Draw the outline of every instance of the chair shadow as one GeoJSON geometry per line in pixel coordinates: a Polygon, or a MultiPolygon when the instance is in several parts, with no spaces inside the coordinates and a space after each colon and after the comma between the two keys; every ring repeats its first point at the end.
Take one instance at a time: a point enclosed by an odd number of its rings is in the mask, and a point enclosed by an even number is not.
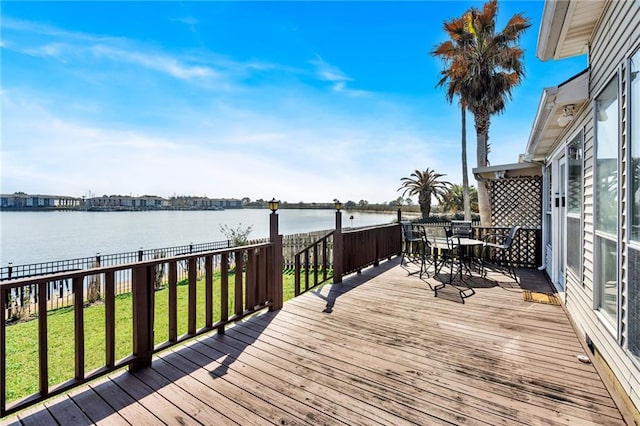
{"type": "Polygon", "coordinates": [[[444,272],[441,270],[438,274],[433,270],[428,270],[428,276],[421,278],[429,287],[430,290],[434,291],[434,295],[443,299],[452,301],[464,304],[466,299],[472,296],[476,293],[475,289],[486,288],[491,288],[499,285],[496,281],[483,276],[479,271],[471,274],[470,277],[465,271],[461,279],[459,271],[454,271],[452,276],[452,271],[444,272]]]}

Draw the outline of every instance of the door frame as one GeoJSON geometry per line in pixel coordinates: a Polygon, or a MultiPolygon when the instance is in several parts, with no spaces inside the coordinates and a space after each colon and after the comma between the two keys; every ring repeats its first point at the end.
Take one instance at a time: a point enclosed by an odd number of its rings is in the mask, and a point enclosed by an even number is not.
{"type": "Polygon", "coordinates": [[[551,227],[546,238],[551,240],[544,242],[551,247],[549,255],[546,259],[546,270],[553,287],[563,300],[566,286],[566,264],[567,242],[566,220],[567,214],[568,157],[567,150],[568,141],[563,141],[552,153],[548,158],[547,164],[552,176],[547,194],[551,212],[550,222],[545,225],[551,227]]]}

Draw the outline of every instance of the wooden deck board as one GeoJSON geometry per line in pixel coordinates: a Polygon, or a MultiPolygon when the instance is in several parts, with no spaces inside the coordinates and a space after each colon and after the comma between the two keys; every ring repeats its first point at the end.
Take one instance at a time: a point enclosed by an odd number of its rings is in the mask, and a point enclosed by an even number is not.
{"type": "Polygon", "coordinates": [[[123,417],[103,400],[95,394],[91,388],[82,388],[69,393],[68,395],[79,408],[93,423],[100,424],[107,424],[116,426],[129,424],[123,417]]]}
{"type": "Polygon", "coordinates": [[[545,288],[542,275],[523,274],[520,284],[492,273],[493,280],[472,280],[475,294],[463,301],[455,287],[448,286],[435,297],[428,285],[437,283],[437,277],[421,280],[398,265],[398,259],[347,278],[342,284],[329,285],[287,302],[281,311],[261,314],[228,328],[226,335],[206,335],[154,357],[153,367],[132,374],[123,371],[4,420],[3,424],[101,423],[106,424],[349,424],[372,425],[378,424],[567,425],[623,425],[622,417],[593,366],[576,360],[583,350],[562,307],[522,301],[521,287],[545,288]]]}
{"type": "MultiPolygon", "coordinates": [[[[454,360],[442,362],[429,371],[430,366],[433,362],[425,363],[425,356],[412,356],[408,353],[396,350],[392,347],[385,348],[383,353],[378,353],[374,355],[366,355],[371,352],[380,351],[380,344],[369,347],[363,342],[358,342],[358,347],[361,352],[356,355],[357,360],[367,366],[364,371],[351,365],[343,366],[339,355],[345,352],[346,357],[349,351],[334,345],[326,350],[323,342],[333,338],[319,338],[318,344],[309,341],[309,337],[303,337],[310,333],[299,334],[288,326],[286,334],[283,332],[273,337],[288,341],[292,339],[303,338],[306,343],[312,345],[316,357],[323,354],[328,357],[326,364],[351,369],[350,374],[365,378],[370,381],[381,380],[381,375],[387,376],[393,374],[395,382],[400,381],[399,388],[406,387],[420,389],[422,384],[403,381],[401,376],[403,372],[397,367],[403,367],[410,371],[422,371],[425,377],[449,377],[445,381],[445,390],[453,385],[452,379],[463,377],[463,381],[459,384],[462,392],[471,392],[470,397],[488,387],[492,390],[487,399],[473,404],[465,400],[465,406],[471,406],[474,415],[479,415],[487,404],[491,406],[496,404],[496,398],[501,395],[513,401],[517,398],[518,393],[522,393],[522,399],[528,401],[533,415],[540,408],[547,408],[557,402],[551,397],[566,398],[561,395],[565,389],[554,388],[558,395],[553,395],[549,389],[543,386],[535,385],[521,379],[515,382],[515,376],[506,374],[501,376],[495,373],[487,383],[486,373],[483,369],[475,367],[471,364],[457,364],[454,360]],[[536,401],[531,397],[536,394],[551,395],[548,400],[536,401]],[[404,362],[412,357],[414,362],[404,362]],[[399,360],[403,360],[402,365],[398,365],[399,360]]],[[[453,401],[461,398],[464,393],[458,393],[449,400],[440,401],[442,406],[450,405],[453,401]]],[[[591,402],[586,402],[576,399],[573,403],[592,406],[591,402]]],[[[440,398],[442,390],[428,399],[440,398]]],[[[432,392],[432,386],[425,386],[424,392],[432,392]]],[[[273,325],[265,334],[270,334],[272,329],[277,330],[277,326],[273,325]]],[[[288,351],[295,351],[295,348],[289,347],[288,351]]],[[[356,342],[347,340],[351,345],[356,342]]]]}

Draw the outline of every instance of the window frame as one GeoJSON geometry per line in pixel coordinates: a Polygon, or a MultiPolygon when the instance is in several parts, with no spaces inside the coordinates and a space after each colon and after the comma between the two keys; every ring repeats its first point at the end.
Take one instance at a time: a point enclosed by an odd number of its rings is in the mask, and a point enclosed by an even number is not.
{"type": "MultiPolygon", "coordinates": [[[[626,78],[628,91],[627,96],[627,112],[628,118],[626,121],[627,147],[626,164],[628,168],[625,185],[628,189],[626,192],[629,198],[626,203],[628,207],[626,214],[627,214],[629,227],[634,226],[633,219],[633,199],[634,195],[633,191],[633,171],[632,166],[634,144],[637,144],[638,153],[640,154],[640,119],[638,119],[637,128],[637,135],[632,131],[634,130],[632,120],[635,105],[640,113],[640,96],[638,96],[637,102],[634,106],[634,99],[631,84],[631,76],[632,72],[631,65],[632,60],[637,56],[638,64],[638,69],[640,72],[640,45],[628,56],[626,71],[626,78]]],[[[640,250],[640,235],[634,240],[632,229],[628,229],[626,243],[631,247],[640,250]]],[[[640,75],[638,79],[640,87],[640,75]]]]}
{"type": "Polygon", "coordinates": [[[584,201],[585,193],[584,189],[585,167],[585,133],[584,128],[579,128],[568,140],[565,147],[565,155],[567,167],[567,175],[566,190],[567,200],[569,199],[568,195],[570,188],[570,166],[569,162],[571,158],[570,151],[570,147],[575,144],[579,144],[580,156],[580,174],[579,178],[581,191],[580,194],[580,208],[579,212],[575,213],[570,212],[567,204],[567,208],[565,222],[565,232],[568,232],[568,219],[577,219],[579,224],[580,232],[580,241],[578,246],[582,248],[582,252],[578,257],[577,271],[573,271],[569,266],[568,253],[565,257],[565,273],[573,275],[584,287],[585,285],[583,278],[584,254],[584,201]]]}
{"type": "Polygon", "coordinates": [[[621,192],[621,161],[622,157],[621,136],[621,106],[622,74],[619,66],[611,77],[602,84],[592,102],[593,120],[593,169],[592,173],[593,185],[593,223],[592,227],[594,248],[592,256],[593,268],[593,308],[602,325],[620,342],[621,336],[620,320],[621,316],[621,267],[620,263],[621,251],[621,238],[620,221],[622,210],[620,199],[621,192]],[[598,205],[599,201],[598,192],[598,146],[599,142],[598,137],[598,99],[614,81],[616,85],[617,119],[616,143],[617,147],[616,158],[617,162],[616,169],[616,197],[617,201],[616,212],[616,232],[612,233],[598,229],[598,205]],[[599,253],[599,239],[604,239],[614,243],[616,247],[616,307],[615,318],[604,312],[602,305],[602,294],[604,283],[598,282],[601,267],[599,253]]]}

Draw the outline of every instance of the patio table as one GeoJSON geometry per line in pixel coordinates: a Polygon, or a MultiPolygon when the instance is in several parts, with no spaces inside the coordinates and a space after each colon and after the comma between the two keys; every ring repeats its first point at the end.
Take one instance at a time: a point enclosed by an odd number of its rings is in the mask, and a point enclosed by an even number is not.
{"type": "MultiPolygon", "coordinates": [[[[460,256],[457,257],[460,265],[459,272],[461,280],[463,280],[463,276],[462,272],[463,266],[468,272],[471,276],[471,271],[465,262],[466,259],[471,262],[475,259],[472,255],[474,251],[472,248],[478,246],[482,246],[485,241],[469,238],[457,238],[455,237],[452,239],[454,247],[460,247],[464,253],[460,256]]],[[[443,249],[447,250],[450,248],[448,239],[444,237],[437,237],[429,240],[431,241],[433,247],[439,250],[443,249]]],[[[440,265],[445,261],[442,258],[440,265]]],[[[438,266],[436,266],[436,270],[438,270],[438,266]]]]}

